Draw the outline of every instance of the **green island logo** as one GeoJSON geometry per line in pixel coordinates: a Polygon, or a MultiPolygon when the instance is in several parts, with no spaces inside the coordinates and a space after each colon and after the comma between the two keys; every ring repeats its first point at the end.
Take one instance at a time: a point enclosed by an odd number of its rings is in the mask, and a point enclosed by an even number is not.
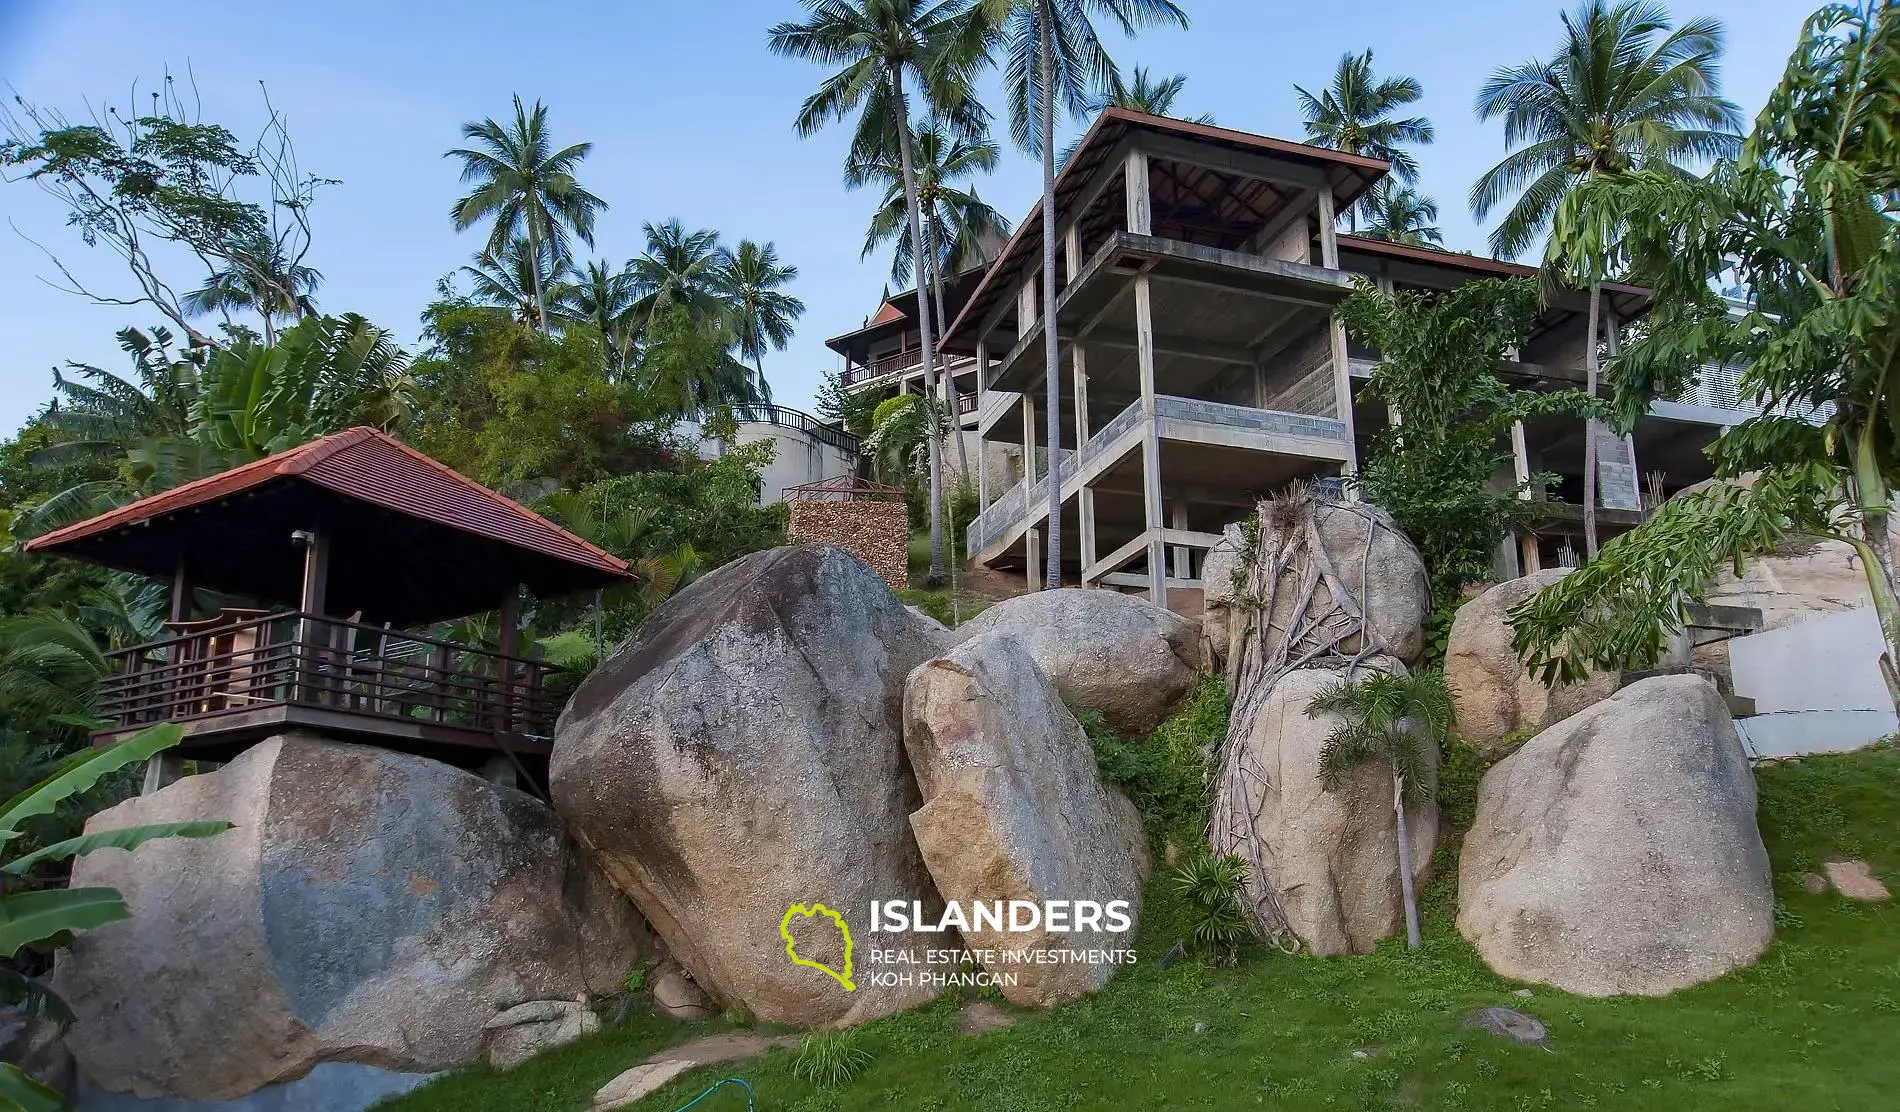
{"type": "Polygon", "coordinates": [[[795,904],[789,907],[781,921],[779,932],[786,944],[786,952],[795,965],[816,969],[833,978],[848,992],[856,990],[851,978],[853,971],[853,945],[849,928],[842,916],[821,903],[809,905],[795,904]],[[810,919],[820,915],[826,917],[837,927],[844,940],[844,956],[842,973],[824,964],[802,957],[796,951],[796,944],[790,929],[794,918],[810,919]]]}

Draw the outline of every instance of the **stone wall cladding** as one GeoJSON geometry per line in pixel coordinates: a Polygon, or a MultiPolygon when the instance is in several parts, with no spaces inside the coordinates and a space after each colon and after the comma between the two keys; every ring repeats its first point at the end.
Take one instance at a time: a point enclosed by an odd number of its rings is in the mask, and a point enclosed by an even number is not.
{"type": "Polygon", "coordinates": [[[906,505],[901,501],[860,499],[803,499],[790,502],[789,538],[792,543],[828,543],[844,549],[872,568],[895,592],[908,587],[908,522],[906,505]]]}

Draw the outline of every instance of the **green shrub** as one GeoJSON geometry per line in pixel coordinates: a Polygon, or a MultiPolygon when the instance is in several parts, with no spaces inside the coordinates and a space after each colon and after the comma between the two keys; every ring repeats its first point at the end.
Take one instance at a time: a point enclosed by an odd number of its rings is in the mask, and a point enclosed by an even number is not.
{"type": "Polygon", "coordinates": [[[1207,773],[1209,758],[1227,734],[1228,704],[1221,680],[1205,676],[1178,710],[1144,739],[1132,740],[1116,735],[1093,711],[1081,710],[1076,714],[1092,744],[1101,773],[1136,805],[1152,843],[1158,850],[1171,839],[1182,844],[1198,843],[1203,837],[1210,807],[1207,773]]]}
{"type": "Polygon", "coordinates": [[[807,1034],[800,1043],[792,1067],[794,1077],[816,1084],[832,1086],[848,1083],[872,1064],[872,1055],[862,1047],[857,1031],[817,1031],[807,1034]]]}
{"type": "Polygon", "coordinates": [[[1171,875],[1171,884],[1189,903],[1189,936],[1195,948],[1219,965],[1232,966],[1237,963],[1239,946],[1254,933],[1239,899],[1249,870],[1245,860],[1235,855],[1216,856],[1203,850],[1171,875]]]}

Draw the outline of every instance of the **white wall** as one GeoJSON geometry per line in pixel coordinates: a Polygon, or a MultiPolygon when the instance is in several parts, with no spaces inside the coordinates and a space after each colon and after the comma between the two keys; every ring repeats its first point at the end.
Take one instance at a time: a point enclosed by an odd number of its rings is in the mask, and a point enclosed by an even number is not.
{"type": "Polygon", "coordinates": [[[1877,662],[1885,644],[1872,608],[1862,607],[1727,641],[1735,694],[1753,699],[1757,715],[1736,722],[1746,747],[1754,756],[1786,756],[1853,749],[1894,733],[1900,726],[1877,662]]]}
{"type": "MultiPolygon", "coordinates": [[[[786,488],[854,474],[857,461],[854,455],[793,428],[765,423],[740,422],[737,443],[743,445],[771,439],[775,445],[774,459],[762,472],[761,505],[784,501],[786,488]]],[[[708,450],[710,445],[702,445],[702,454],[717,454],[708,450]]]]}

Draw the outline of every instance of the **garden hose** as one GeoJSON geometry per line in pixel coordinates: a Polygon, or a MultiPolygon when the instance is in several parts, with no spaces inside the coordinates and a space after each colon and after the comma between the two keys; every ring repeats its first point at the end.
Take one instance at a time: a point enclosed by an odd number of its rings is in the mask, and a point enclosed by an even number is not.
{"type": "Polygon", "coordinates": [[[736,1077],[729,1077],[720,1080],[686,1104],[681,1106],[674,1112],[684,1112],[705,1100],[722,1087],[729,1084],[741,1087],[747,1095],[746,1112],[756,1112],[755,1093],[748,1082],[736,1077]]]}

